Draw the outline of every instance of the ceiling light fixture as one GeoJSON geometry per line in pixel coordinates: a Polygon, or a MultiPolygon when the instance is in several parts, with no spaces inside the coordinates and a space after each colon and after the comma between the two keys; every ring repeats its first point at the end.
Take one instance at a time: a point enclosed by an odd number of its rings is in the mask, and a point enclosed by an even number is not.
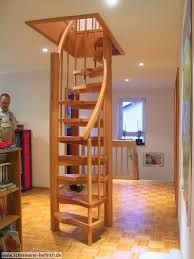
{"type": "Polygon", "coordinates": [[[42,48],[42,52],[47,53],[48,52],[48,48],[42,48]]]}
{"type": "Polygon", "coordinates": [[[118,4],[118,0],[106,0],[107,4],[112,7],[113,6],[114,6],[118,4]]]}
{"type": "Polygon", "coordinates": [[[129,82],[129,79],[127,78],[123,80],[126,82],[129,82]]]}
{"type": "Polygon", "coordinates": [[[144,63],[143,62],[139,62],[138,66],[141,67],[145,66],[144,65],[144,63]]]}

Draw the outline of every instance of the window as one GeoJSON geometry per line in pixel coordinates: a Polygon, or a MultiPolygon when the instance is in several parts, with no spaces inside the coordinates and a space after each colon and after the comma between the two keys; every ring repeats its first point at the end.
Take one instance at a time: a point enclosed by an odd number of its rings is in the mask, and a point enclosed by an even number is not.
{"type": "Polygon", "coordinates": [[[145,115],[144,117],[145,111],[144,107],[145,105],[145,99],[130,99],[126,100],[122,100],[120,101],[119,110],[120,110],[119,117],[119,136],[117,136],[121,139],[129,139],[134,140],[138,138],[137,133],[138,131],[141,132],[139,138],[141,138],[143,143],[145,142],[145,124],[145,115]]]}

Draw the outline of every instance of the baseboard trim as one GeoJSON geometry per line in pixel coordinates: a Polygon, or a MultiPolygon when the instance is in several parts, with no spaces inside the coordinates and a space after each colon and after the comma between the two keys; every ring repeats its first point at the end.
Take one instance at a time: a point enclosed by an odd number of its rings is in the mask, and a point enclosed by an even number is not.
{"type": "Polygon", "coordinates": [[[50,187],[44,187],[36,186],[32,186],[32,190],[33,189],[39,190],[37,189],[42,190],[50,190],[50,187]]]}

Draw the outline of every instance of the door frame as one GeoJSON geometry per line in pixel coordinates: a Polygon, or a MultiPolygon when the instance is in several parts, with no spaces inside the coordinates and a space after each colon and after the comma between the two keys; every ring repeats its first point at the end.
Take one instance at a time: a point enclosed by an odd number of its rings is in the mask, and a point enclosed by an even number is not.
{"type": "Polygon", "coordinates": [[[179,150],[180,142],[179,144],[180,128],[180,98],[179,79],[179,68],[177,68],[176,78],[174,92],[174,182],[175,192],[176,208],[177,216],[178,214],[178,208],[179,190],[179,150]]]}

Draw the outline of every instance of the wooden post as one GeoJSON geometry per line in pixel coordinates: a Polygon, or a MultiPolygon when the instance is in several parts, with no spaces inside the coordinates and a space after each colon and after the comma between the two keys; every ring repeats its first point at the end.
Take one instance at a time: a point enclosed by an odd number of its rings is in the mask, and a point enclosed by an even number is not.
{"type": "MultiPolygon", "coordinates": [[[[71,153],[72,155],[76,155],[79,156],[79,145],[75,144],[70,144],[71,149],[70,147],[71,153]]],[[[71,135],[74,136],[79,136],[79,127],[77,126],[72,126],[71,129],[71,135]]],[[[72,109],[71,116],[71,118],[79,118],[79,109],[72,109]]],[[[74,174],[78,174],[79,172],[79,166],[73,166],[72,169],[72,173],[74,174]]],[[[72,99],[77,100],[79,100],[79,94],[75,94],[74,92],[74,95],[72,99]]]]}
{"type": "Polygon", "coordinates": [[[110,176],[109,180],[106,185],[106,187],[107,201],[105,202],[104,217],[105,226],[110,227],[112,226],[112,42],[104,32],[104,40],[103,44],[104,58],[106,59],[107,63],[107,84],[104,102],[104,153],[108,158],[108,167],[107,165],[108,172],[105,172],[110,176]]]}
{"type": "MultiPolygon", "coordinates": [[[[87,156],[88,154],[88,203],[91,204],[92,202],[92,152],[92,144],[90,136],[87,142],[88,151],[87,156]]],[[[88,209],[88,226],[89,224],[88,233],[88,245],[92,245],[92,230],[91,226],[92,222],[92,209],[90,206],[88,209]]]]}
{"type": "Polygon", "coordinates": [[[55,218],[53,214],[59,210],[59,205],[56,198],[57,192],[57,183],[56,179],[57,179],[56,175],[58,174],[58,154],[59,148],[58,141],[59,127],[58,123],[59,113],[59,75],[60,66],[59,61],[59,54],[57,53],[51,53],[51,68],[50,89],[50,189],[51,197],[50,195],[51,203],[51,229],[56,232],[59,228],[59,223],[55,218]]]}

